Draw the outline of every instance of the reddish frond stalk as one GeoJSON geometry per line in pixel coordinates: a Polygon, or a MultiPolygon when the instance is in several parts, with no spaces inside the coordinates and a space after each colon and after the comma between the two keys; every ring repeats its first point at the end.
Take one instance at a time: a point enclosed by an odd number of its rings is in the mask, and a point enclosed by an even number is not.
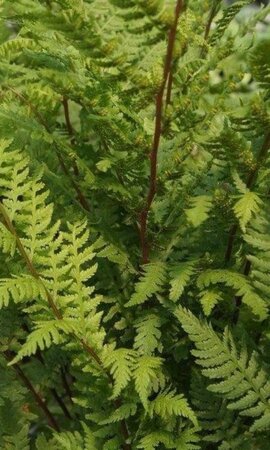
{"type": "MultiPolygon", "coordinates": [[[[174,22],[169,32],[167,50],[164,67],[163,78],[161,85],[156,96],[155,130],[153,139],[152,148],[150,155],[150,181],[149,188],[145,204],[140,214],[139,220],[140,224],[140,236],[142,256],[142,263],[145,264],[149,262],[149,254],[150,250],[147,235],[147,226],[148,216],[156,193],[157,177],[157,161],[158,153],[162,131],[162,125],[164,102],[164,95],[168,79],[169,79],[172,71],[173,59],[173,52],[175,44],[178,23],[179,17],[184,7],[183,0],[178,0],[176,5],[175,12],[174,22]]],[[[171,91],[171,85],[169,87],[171,91]]]]}
{"type": "Polygon", "coordinates": [[[75,142],[74,132],[73,127],[71,123],[69,108],[69,105],[67,97],[64,97],[62,102],[64,110],[65,119],[66,123],[66,127],[69,135],[71,139],[71,143],[74,144],[75,142]]]}
{"type": "Polygon", "coordinates": [[[69,375],[63,367],[60,368],[61,373],[62,383],[66,393],[71,403],[73,403],[73,397],[72,393],[67,377],[67,375],[69,375]]]}
{"type": "Polygon", "coordinates": [[[204,44],[201,49],[201,53],[200,56],[203,57],[204,57],[207,52],[207,48],[206,46],[209,39],[209,36],[211,29],[212,24],[215,17],[219,10],[219,9],[221,2],[219,1],[213,0],[213,2],[212,6],[210,10],[204,32],[204,44]]]}
{"type": "Polygon", "coordinates": [[[208,39],[211,28],[212,23],[219,9],[219,5],[214,1],[211,9],[209,14],[205,29],[204,36],[204,40],[207,41],[208,39]]]}
{"type": "MultiPolygon", "coordinates": [[[[76,142],[74,134],[74,130],[71,121],[70,116],[68,99],[65,97],[64,97],[62,102],[64,110],[65,119],[66,125],[67,130],[70,137],[70,140],[71,146],[74,146],[76,142]]],[[[75,177],[79,175],[79,172],[77,164],[75,160],[73,160],[72,165],[75,177]]]]}

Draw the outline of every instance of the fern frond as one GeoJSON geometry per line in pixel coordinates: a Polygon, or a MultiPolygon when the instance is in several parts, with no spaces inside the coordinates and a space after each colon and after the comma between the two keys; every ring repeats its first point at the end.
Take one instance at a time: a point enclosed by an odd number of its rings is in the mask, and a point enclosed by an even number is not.
{"type": "Polygon", "coordinates": [[[151,402],[149,406],[149,413],[151,417],[156,414],[166,421],[171,417],[183,417],[188,418],[196,427],[197,423],[197,419],[194,413],[189,405],[187,401],[182,394],[176,394],[175,391],[171,391],[167,389],[159,394],[156,399],[151,402]]]}
{"type": "Polygon", "coordinates": [[[32,277],[28,275],[24,275],[20,276],[15,276],[12,278],[4,279],[3,277],[0,281],[0,308],[8,306],[8,305],[12,299],[15,303],[20,302],[32,302],[35,297],[40,297],[44,300],[46,300],[46,295],[44,286],[37,280],[32,277]]]}
{"type": "Polygon", "coordinates": [[[117,398],[121,391],[127,386],[130,381],[132,377],[132,372],[135,362],[135,354],[134,350],[119,348],[105,355],[103,361],[104,367],[109,369],[112,376],[114,380],[113,394],[113,398],[117,398]]]}
{"type": "Polygon", "coordinates": [[[200,437],[198,433],[196,428],[188,428],[180,431],[180,439],[179,437],[176,441],[176,450],[198,450],[201,448],[200,443],[200,437]]]}
{"type": "Polygon", "coordinates": [[[129,307],[141,304],[150,298],[155,294],[159,292],[166,280],[166,265],[163,263],[150,263],[144,266],[143,270],[144,272],[139,281],[135,286],[135,290],[126,306],[129,307]]]}
{"type": "Polygon", "coordinates": [[[250,283],[247,277],[241,274],[232,271],[224,270],[220,270],[216,269],[218,270],[207,271],[199,276],[197,283],[199,288],[206,288],[213,284],[217,285],[221,283],[233,288],[238,296],[242,297],[243,302],[250,308],[255,315],[259,316],[260,320],[263,320],[266,316],[267,318],[268,308],[267,304],[263,298],[258,295],[250,283]]]}
{"type": "Polygon", "coordinates": [[[74,322],[63,320],[56,320],[37,322],[36,325],[36,329],[28,335],[26,342],[19,351],[16,356],[12,361],[11,364],[13,364],[17,362],[26,356],[30,356],[36,353],[37,349],[43,350],[50,347],[53,343],[57,345],[63,342],[66,338],[66,336],[73,333],[75,328],[76,328],[74,322]]]}
{"type": "Polygon", "coordinates": [[[127,419],[135,415],[137,410],[137,405],[134,403],[124,403],[126,404],[122,405],[115,411],[105,420],[102,421],[101,424],[107,424],[120,422],[125,419],[127,419]]]}
{"type": "Polygon", "coordinates": [[[188,262],[183,262],[176,265],[170,271],[170,276],[171,278],[170,283],[171,287],[169,296],[171,301],[177,302],[181,296],[183,292],[185,287],[189,281],[194,272],[195,264],[196,266],[196,261],[186,261],[188,262]]]}
{"type": "Polygon", "coordinates": [[[220,20],[216,23],[216,27],[214,32],[210,40],[211,44],[213,44],[217,42],[222,36],[227,28],[229,24],[232,20],[238,13],[243,7],[251,3],[251,0],[240,0],[224,9],[223,15],[220,20]]]}
{"type": "Polygon", "coordinates": [[[173,438],[171,437],[170,433],[168,433],[160,431],[156,431],[149,434],[142,438],[137,446],[138,449],[149,450],[156,450],[160,444],[162,444],[168,449],[174,449],[175,447],[175,442],[173,438]]]}
{"type": "Polygon", "coordinates": [[[153,314],[149,314],[140,319],[139,319],[135,325],[137,332],[134,342],[134,347],[138,352],[142,354],[151,355],[159,345],[159,340],[161,336],[161,332],[160,330],[161,324],[161,320],[157,315],[153,314]]]}
{"type": "Polygon", "coordinates": [[[234,211],[236,216],[239,221],[241,229],[245,234],[246,230],[246,227],[250,221],[252,216],[258,213],[262,204],[261,200],[256,193],[250,191],[246,191],[243,195],[237,202],[234,206],[234,211]]]}
{"type": "Polygon", "coordinates": [[[152,356],[140,356],[136,361],[133,372],[133,376],[135,381],[135,388],[145,409],[148,409],[148,397],[153,389],[158,387],[160,383],[161,378],[160,373],[163,361],[161,358],[152,356]]]}
{"type": "Polygon", "coordinates": [[[30,448],[29,441],[29,429],[28,425],[26,425],[22,427],[22,428],[19,432],[12,435],[4,438],[4,443],[3,450],[4,450],[4,448],[12,450],[29,450],[30,448]]]}
{"type": "Polygon", "coordinates": [[[199,300],[202,306],[205,315],[208,316],[210,315],[213,309],[222,299],[221,293],[217,290],[211,289],[213,290],[206,290],[201,292],[199,300]]]}
{"type": "Polygon", "coordinates": [[[212,206],[212,197],[207,195],[203,195],[192,198],[190,202],[191,204],[191,208],[185,210],[188,221],[195,227],[199,226],[208,219],[210,210],[211,210],[212,206]]]}
{"type": "Polygon", "coordinates": [[[214,331],[210,325],[197,319],[191,312],[181,308],[177,308],[176,315],[190,338],[195,343],[196,349],[191,352],[196,356],[196,361],[202,368],[202,374],[211,380],[218,381],[209,385],[208,389],[228,399],[228,408],[232,410],[237,410],[242,415],[247,416],[253,419],[253,423],[250,428],[252,432],[269,428],[270,414],[270,388],[267,373],[259,364],[257,355],[254,352],[250,357],[245,347],[238,351],[230,333],[227,329],[222,340],[214,331]]]}

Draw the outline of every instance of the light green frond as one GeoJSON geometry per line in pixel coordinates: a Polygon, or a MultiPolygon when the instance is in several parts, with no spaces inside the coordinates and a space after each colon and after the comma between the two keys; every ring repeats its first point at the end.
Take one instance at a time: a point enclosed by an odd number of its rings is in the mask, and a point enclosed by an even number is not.
{"type": "Polygon", "coordinates": [[[158,445],[162,444],[168,449],[174,449],[175,447],[175,442],[170,433],[163,432],[161,431],[157,431],[149,434],[142,438],[137,446],[138,449],[149,450],[155,450],[160,446],[158,445]]]}
{"type": "Polygon", "coordinates": [[[180,431],[180,438],[176,440],[176,450],[198,450],[201,448],[200,443],[200,437],[196,428],[188,428],[180,431]]]}
{"type": "Polygon", "coordinates": [[[137,405],[134,403],[124,403],[126,404],[122,405],[113,412],[107,419],[102,421],[101,424],[107,424],[120,422],[125,419],[127,419],[135,415],[137,410],[137,405]]]}
{"type": "Polygon", "coordinates": [[[185,210],[188,221],[194,226],[192,227],[197,227],[199,226],[208,219],[210,211],[212,207],[212,197],[208,195],[203,195],[192,198],[190,202],[191,203],[191,207],[185,210]]]}
{"type": "Polygon", "coordinates": [[[134,343],[134,348],[142,354],[151,355],[159,345],[159,340],[161,336],[161,332],[160,329],[161,325],[161,321],[159,317],[154,314],[146,314],[143,318],[139,319],[135,325],[137,332],[134,343]]]}
{"type": "Polygon", "coordinates": [[[135,293],[133,293],[130,300],[126,306],[128,307],[141,304],[152,297],[154,294],[158,293],[164,284],[166,280],[166,265],[163,263],[158,262],[154,263],[150,263],[143,266],[143,274],[138,282],[135,286],[135,293]]]}
{"type": "Polygon", "coordinates": [[[163,361],[161,358],[152,356],[140,356],[136,361],[133,372],[133,377],[135,381],[135,388],[145,409],[148,409],[148,397],[152,391],[153,387],[157,388],[162,380],[162,378],[160,375],[161,370],[163,361]]]}
{"type": "Polygon", "coordinates": [[[12,299],[15,303],[20,302],[32,302],[35,298],[39,297],[46,301],[46,296],[44,287],[39,281],[28,275],[23,275],[19,277],[19,276],[7,279],[2,278],[0,281],[0,303],[1,307],[7,306],[12,299]]]}
{"type": "Polygon", "coordinates": [[[188,418],[196,427],[197,421],[195,414],[192,410],[187,401],[182,394],[176,394],[175,391],[171,391],[167,389],[158,395],[149,405],[149,413],[151,417],[155,414],[161,417],[165,421],[172,417],[183,417],[188,418]]]}
{"type": "Polygon", "coordinates": [[[35,330],[29,334],[25,343],[19,351],[16,357],[12,360],[12,364],[16,363],[24,357],[29,356],[36,353],[37,349],[43,350],[50,347],[53,344],[57,345],[64,342],[67,338],[67,336],[73,333],[75,326],[74,322],[63,320],[56,320],[37,322],[35,330]]]}
{"type": "Polygon", "coordinates": [[[196,349],[192,351],[198,365],[202,366],[202,374],[212,381],[207,389],[228,399],[228,409],[239,411],[239,414],[247,416],[253,419],[253,423],[251,426],[251,431],[262,429],[267,429],[269,425],[268,419],[270,415],[270,387],[267,374],[260,364],[257,356],[254,352],[250,357],[245,347],[238,349],[230,333],[226,330],[222,339],[214,330],[210,325],[197,319],[191,312],[179,307],[176,314],[184,329],[188,334],[190,339],[194,342],[196,349]]]}
{"type": "Polygon", "coordinates": [[[225,270],[220,270],[216,269],[218,270],[207,271],[199,276],[197,283],[200,289],[206,288],[212,285],[224,284],[234,289],[236,295],[242,297],[243,302],[250,308],[255,315],[259,316],[260,320],[263,320],[266,316],[267,318],[268,308],[267,304],[263,298],[259,296],[251,284],[247,277],[243,275],[236,272],[225,270]]]}
{"type": "Polygon", "coordinates": [[[253,215],[257,214],[260,210],[260,206],[263,204],[261,200],[256,193],[247,190],[234,206],[234,211],[236,216],[239,221],[241,229],[245,234],[246,230],[246,227],[250,221],[253,215]]]}
{"type": "Polygon", "coordinates": [[[189,281],[194,272],[196,261],[189,261],[177,264],[170,270],[170,276],[171,278],[170,283],[171,287],[169,296],[172,301],[177,302],[181,296],[183,292],[185,287],[189,281]]]}
{"type": "Polygon", "coordinates": [[[113,398],[117,398],[121,391],[127,386],[130,381],[132,377],[132,372],[135,362],[135,354],[134,350],[121,348],[110,352],[106,354],[103,360],[104,367],[108,368],[114,380],[113,394],[113,398]]]}
{"type": "Polygon", "coordinates": [[[205,290],[200,293],[200,297],[199,300],[202,306],[205,316],[209,316],[214,308],[222,299],[221,293],[217,290],[205,290]]]}

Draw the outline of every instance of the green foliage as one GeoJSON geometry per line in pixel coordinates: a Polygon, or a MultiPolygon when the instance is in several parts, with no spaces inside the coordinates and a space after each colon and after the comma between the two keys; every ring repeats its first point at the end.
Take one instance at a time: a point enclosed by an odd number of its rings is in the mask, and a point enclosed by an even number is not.
{"type": "Polygon", "coordinates": [[[238,200],[234,207],[234,211],[236,216],[239,220],[240,226],[244,233],[245,231],[246,233],[246,227],[250,220],[252,216],[252,214],[257,214],[260,210],[260,199],[255,193],[248,191],[240,198],[242,199],[238,200]]]}
{"type": "Polygon", "coordinates": [[[152,263],[144,266],[144,272],[139,281],[135,287],[135,293],[133,293],[130,300],[127,304],[127,306],[133,306],[138,305],[144,303],[148,299],[159,292],[166,280],[166,266],[162,263],[152,263]]]}
{"type": "Polygon", "coordinates": [[[240,415],[254,418],[251,427],[252,432],[265,429],[269,429],[270,411],[270,388],[267,373],[258,360],[258,356],[253,352],[250,356],[245,346],[239,350],[236,345],[230,332],[226,328],[223,338],[219,337],[209,325],[198,320],[193,314],[188,311],[183,309],[178,309],[176,314],[185,330],[189,335],[190,339],[195,343],[196,350],[191,351],[196,358],[196,363],[203,367],[202,374],[211,380],[215,380],[217,382],[207,386],[209,390],[217,394],[221,394],[228,400],[227,409],[239,411],[240,415]]]}
{"type": "Polygon", "coordinates": [[[154,314],[147,314],[147,315],[140,317],[138,321],[135,326],[136,330],[136,336],[134,342],[134,348],[138,350],[141,354],[151,355],[158,347],[160,343],[161,331],[160,333],[161,322],[160,317],[154,314]]]}
{"type": "Polygon", "coordinates": [[[114,380],[114,386],[113,395],[116,399],[120,393],[127,385],[131,379],[132,373],[132,367],[134,364],[134,351],[127,349],[118,349],[113,351],[109,351],[104,360],[104,367],[109,368],[114,380]]]}
{"type": "Polygon", "coordinates": [[[269,176],[270,172],[270,107],[269,30],[261,31],[270,6],[257,10],[248,8],[250,1],[151,0],[6,0],[0,2],[0,323],[0,450],[166,450],[269,450],[270,426],[269,350],[270,252],[269,176]]]}
{"type": "Polygon", "coordinates": [[[181,296],[185,288],[194,272],[194,268],[196,261],[186,261],[188,262],[179,263],[173,268],[170,273],[171,277],[171,282],[170,280],[171,287],[169,297],[171,301],[177,302],[181,296]]]}
{"type": "MultiPolygon", "coordinates": [[[[236,295],[242,298],[243,303],[246,303],[253,312],[256,315],[262,320],[266,318],[267,316],[268,305],[264,298],[261,298],[256,292],[252,285],[243,274],[240,274],[232,271],[216,269],[216,270],[207,271],[198,277],[198,284],[199,288],[203,288],[221,283],[223,283],[227,286],[232,287],[234,290],[236,295]]],[[[218,301],[217,293],[213,301],[218,301]]]]}
{"type": "MultiPolygon", "coordinates": [[[[145,409],[148,409],[148,398],[153,388],[157,391],[164,382],[164,380],[160,373],[162,362],[161,358],[150,356],[143,356],[138,359],[134,371],[135,388],[145,409]]],[[[153,402],[152,402],[150,408],[153,408],[153,402]]]]}

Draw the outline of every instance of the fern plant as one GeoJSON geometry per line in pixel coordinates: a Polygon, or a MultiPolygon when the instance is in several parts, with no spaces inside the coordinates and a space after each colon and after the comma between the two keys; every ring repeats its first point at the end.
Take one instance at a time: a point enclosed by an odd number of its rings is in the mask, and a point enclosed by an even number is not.
{"type": "Polygon", "coordinates": [[[249,10],[250,1],[190,0],[1,0],[0,53],[0,363],[0,450],[40,450],[214,450],[268,450],[270,434],[269,342],[270,254],[269,176],[270,172],[270,34],[262,26],[270,12],[269,5],[249,10]]]}

